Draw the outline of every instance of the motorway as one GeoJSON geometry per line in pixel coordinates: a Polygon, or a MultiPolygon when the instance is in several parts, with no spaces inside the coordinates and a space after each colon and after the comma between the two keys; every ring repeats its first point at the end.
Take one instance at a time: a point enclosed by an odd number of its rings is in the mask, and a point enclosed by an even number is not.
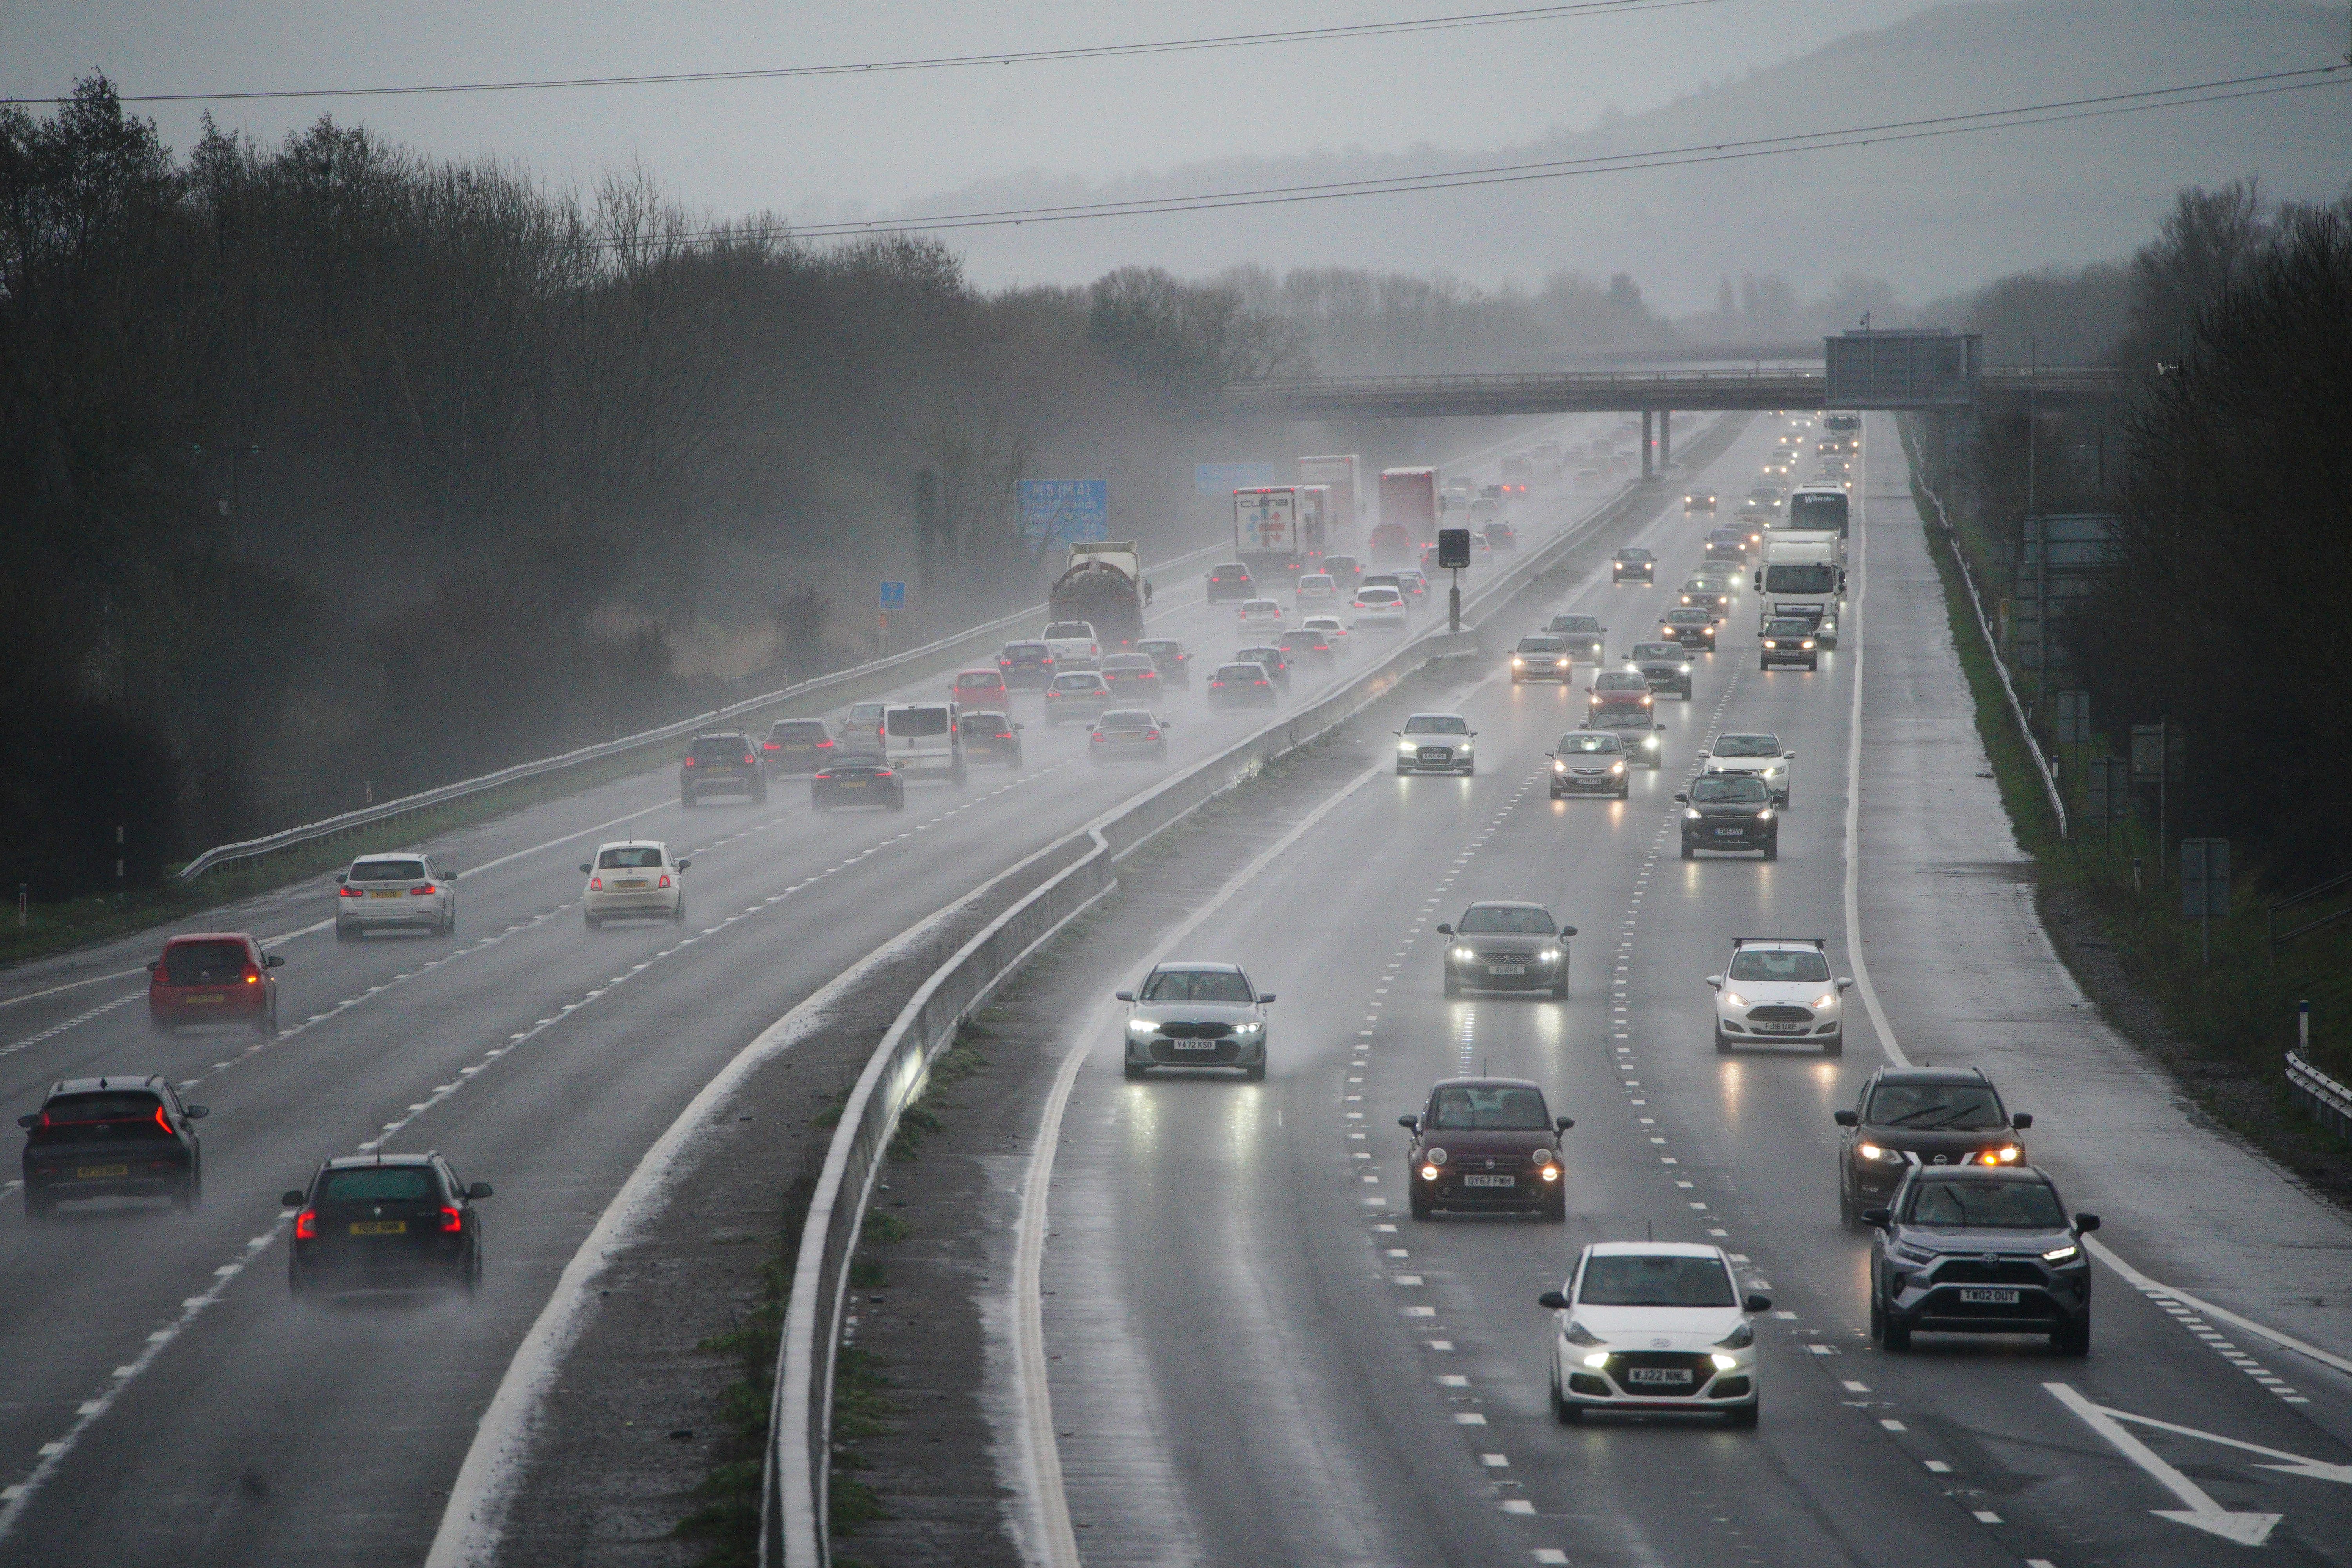
{"type": "MultiPolygon", "coordinates": [[[[1542,759],[1584,696],[1467,671],[1453,699],[1481,735],[1475,780],[1392,777],[1381,748],[1395,713],[1359,719],[1371,762],[1189,934],[1147,898],[1027,1009],[1069,1021],[1047,1058],[1076,1069],[1066,1113],[1040,1141],[1051,1183],[1027,1191],[1023,1226],[1049,1231],[1035,1301],[1004,1300],[992,1322],[1041,1311],[1044,1351],[1001,1414],[1003,1447],[1054,1468],[1082,1536],[1044,1514],[1055,1492],[1015,1466],[1003,1478],[1040,1562],[1089,1564],[2127,1564],[2352,1560],[2352,1226],[2184,1110],[2170,1085],[2100,1025],[2040,936],[2025,864],[1993,795],[1891,422],[1874,416],[1867,433],[1846,644],[1814,673],[1756,668],[1744,597],[1686,709],[1661,700],[1671,763],[1619,802],[1548,799],[1542,759]],[[2074,1207],[2101,1213],[2092,1354],[2069,1360],[2035,1340],[1922,1338],[1907,1356],[1878,1352],[1866,1337],[1867,1241],[1837,1217],[1832,1118],[1877,1065],[1981,1066],[2035,1125],[2023,1141],[2074,1207]],[[1537,1306],[1586,1242],[1643,1237],[1718,1243],[1775,1309],[1761,1321],[1763,1417],[1754,1433],[1686,1417],[1599,1417],[1561,1427],[1546,1405],[1551,1314],[1537,1306]],[[1402,1114],[1420,1110],[1433,1079],[1478,1070],[1536,1079],[1568,1115],[1569,1222],[1408,1218],[1402,1114]],[[1275,1005],[1266,1082],[1166,1075],[1119,1082],[1118,987],[1159,954],[1243,963],[1275,1005]],[[1721,972],[1734,934],[1828,937],[1833,973],[1858,974],[1842,1058],[1790,1047],[1715,1052],[1704,975],[1721,972]],[[1678,858],[1677,791],[1706,739],[1719,730],[1773,731],[1799,755],[1779,860],[1678,858]],[[1436,925],[1482,898],[1539,900],[1575,927],[1570,1001],[1441,995],[1436,925]]],[[[1617,648],[1661,608],[1704,530],[1672,514],[1636,537],[1664,557],[1657,587],[1578,582],[1551,607],[1600,613],[1617,648]]],[[[1771,432],[1759,424],[1711,469],[1717,492],[1740,494],[1771,432]]],[[[1000,1331],[992,1361],[1019,1365],[1019,1346],[1000,1331]]]]}
{"type": "MultiPolygon", "coordinates": [[[[683,812],[668,768],[524,810],[426,846],[463,871],[457,936],[331,941],[332,883],[315,879],[194,923],[253,931],[284,956],[281,1035],[267,1041],[233,1030],[149,1037],[139,970],[161,937],[110,944],[12,972],[0,987],[0,1100],[12,1116],[37,1109],[44,1085],[65,1076],[164,1072],[205,1105],[205,1205],[191,1217],[130,1202],[77,1206],[37,1226],[21,1216],[10,1180],[0,1234],[0,1563],[278,1564],[421,1562],[482,1411],[562,1270],[641,1156],[746,1042],[834,976],[1005,868],[1145,787],[1151,769],[1088,766],[1084,731],[1044,729],[1034,696],[1019,699],[1029,760],[1018,775],[975,768],[968,789],[917,788],[905,813],[811,814],[804,789],[786,782],[761,806],[720,802],[683,812]],[[376,1148],[443,1150],[466,1181],[488,1181],[486,1288],[475,1305],[406,1298],[298,1309],[284,1287],[285,1189],[305,1184],[321,1157],[376,1148]],[[575,868],[601,839],[665,837],[692,856],[687,924],[582,929],[575,868]]],[[[1199,580],[1163,583],[1151,625],[1213,663],[1236,643],[1230,607],[1203,605],[1199,580]]],[[[1198,689],[1171,700],[1171,768],[1198,760],[1250,731],[1251,716],[1209,717],[1198,689]]],[[[1520,519],[1531,546],[1599,499],[1561,495],[1520,519]]],[[[1614,427],[1588,418],[1528,428],[1518,440],[1614,427]]],[[[1302,669],[1290,701],[1305,701],[1319,681],[1302,669]]],[[[1492,477],[1495,450],[1462,467],[1492,477]]]]}

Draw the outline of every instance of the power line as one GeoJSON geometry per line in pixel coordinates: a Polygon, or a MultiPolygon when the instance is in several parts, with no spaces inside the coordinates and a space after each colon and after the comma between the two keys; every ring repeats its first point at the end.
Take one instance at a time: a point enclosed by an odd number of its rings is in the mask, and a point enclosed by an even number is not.
{"type": "Polygon", "coordinates": [[[1339,182],[1023,208],[995,209],[903,218],[768,226],[724,226],[680,237],[688,241],[745,242],[767,238],[822,238],[1066,222],[1379,196],[1727,162],[1976,133],[2161,110],[2352,83],[2345,66],[2329,66],[1937,117],[1579,158],[1339,182]]]}
{"type": "MultiPolygon", "coordinates": [[[[1568,4],[1319,27],[1297,28],[1119,44],[904,58],[809,66],[434,84],[117,95],[122,103],[215,102],[551,90],[761,81],[1101,59],[1357,39],[1668,10],[1726,4],[1730,0],[1578,0],[1568,4]]],[[[70,97],[0,98],[0,105],[64,105],[70,97]]]]}

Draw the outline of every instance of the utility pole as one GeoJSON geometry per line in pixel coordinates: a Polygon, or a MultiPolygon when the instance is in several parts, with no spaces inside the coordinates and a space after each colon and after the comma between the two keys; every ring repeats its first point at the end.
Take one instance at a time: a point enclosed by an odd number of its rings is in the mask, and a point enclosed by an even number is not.
{"type": "Polygon", "coordinates": [[[208,454],[225,456],[229,459],[229,495],[218,500],[218,512],[228,525],[230,548],[234,554],[236,545],[236,530],[241,521],[240,458],[257,455],[264,449],[257,444],[216,444],[210,447],[198,443],[190,443],[190,449],[194,456],[201,458],[208,454]]]}

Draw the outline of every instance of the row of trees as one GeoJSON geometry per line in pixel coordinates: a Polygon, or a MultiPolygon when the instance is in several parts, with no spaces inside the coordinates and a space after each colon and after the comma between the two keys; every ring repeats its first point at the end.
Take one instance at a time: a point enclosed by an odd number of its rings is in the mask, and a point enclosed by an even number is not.
{"type": "Polygon", "coordinates": [[[271,148],[211,132],[183,158],[94,78],[53,116],[0,109],[0,524],[11,551],[0,584],[0,799],[40,897],[112,884],[119,823],[132,881],[190,849],[640,727],[726,695],[727,676],[809,675],[857,651],[876,577],[914,577],[929,626],[953,626],[1034,596],[1039,563],[1019,537],[1012,492],[1021,476],[1109,478],[1127,527],[1146,538],[1182,515],[1192,459],[1225,454],[1214,389],[1226,379],[1305,365],[1292,328],[1251,308],[1237,289],[1130,269],[1085,288],[978,291],[940,245],[904,237],[811,247],[765,221],[712,225],[676,208],[641,173],[612,176],[584,195],[552,193],[499,163],[436,162],[326,120],[271,148]]]}

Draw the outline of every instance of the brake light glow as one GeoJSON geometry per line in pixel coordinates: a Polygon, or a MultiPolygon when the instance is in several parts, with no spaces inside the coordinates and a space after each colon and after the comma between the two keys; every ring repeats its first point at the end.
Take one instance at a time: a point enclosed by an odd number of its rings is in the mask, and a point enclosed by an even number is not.
{"type": "Polygon", "coordinates": [[[294,1235],[297,1239],[315,1239],[317,1236],[317,1217],[314,1209],[306,1207],[296,1215],[294,1235]]]}
{"type": "Polygon", "coordinates": [[[697,764],[697,760],[690,755],[683,759],[683,765],[688,768],[694,768],[697,764]]]}
{"type": "Polygon", "coordinates": [[[1147,731],[1145,739],[1154,741],[1160,739],[1160,731],[1154,729],[1147,731]]]}
{"type": "Polygon", "coordinates": [[[412,896],[424,896],[430,895],[438,890],[435,885],[429,883],[411,888],[410,891],[412,896]]]}
{"type": "Polygon", "coordinates": [[[462,1230],[463,1220],[461,1212],[456,1207],[445,1205],[440,1207],[440,1230],[444,1233],[456,1233],[462,1230]]]}
{"type": "Polygon", "coordinates": [[[249,966],[242,977],[245,984],[258,984],[261,979],[261,975],[258,970],[249,966]]]}
{"type": "Polygon", "coordinates": [[[603,887],[601,876],[592,877],[589,886],[589,891],[603,891],[603,887]]]}
{"type": "Polygon", "coordinates": [[[814,743],[814,749],[828,749],[834,747],[835,743],[834,740],[827,738],[814,743]]]}
{"type": "Polygon", "coordinates": [[[744,764],[748,766],[756,765],[757,760],[756,756],[750,754],[746,754],[743,759],[744,764]]]}
{"type": "Polygon", "coordinates": [[[665,872],[659,876],[656,886],[660,889],[668,889],[671,885],[671,879],[668,874],[665,872]]]}
{"type": "Polygon", "coordinates": [[[771,741],[762,743],[762,750],[768,752],[773,752],[781,750],[780,742],[771,741]]]}
{"type": "Polygon", "coordinates": [[[160,1127],[166,1134],[170,1134],[173,1130],[163,1107],[159,1104],[156,1109],[154,1118],[160,1127]]]}
{"type": "Polygon", "coordinates": [[[364,896],[363,892],[360,889],[347,885],[340,889],[338,896],[344,898],[360,898],[364,896]]]}

